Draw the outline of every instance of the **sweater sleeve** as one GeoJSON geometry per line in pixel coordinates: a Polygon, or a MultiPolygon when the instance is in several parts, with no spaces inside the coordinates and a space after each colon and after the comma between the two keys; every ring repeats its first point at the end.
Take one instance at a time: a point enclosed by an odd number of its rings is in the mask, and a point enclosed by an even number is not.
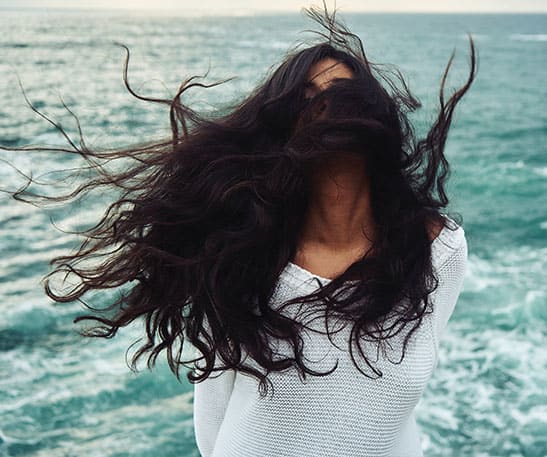
{"type": "Polygon", "coordinates": [[[444,236],[438,249],[436,259],[434,263],[439,281],[438,287],[434,293],[434,305],[435,309],[434,328],[437,346],[438,346],[449,320],[453,312],[463,286],[464,278],[467,266],[467,261],[468,251],[465,233],[462,227],[458,227],[454,232],[448,232],[450,235],[444,236]]]}
{"type": "MultiPolygon", "coordinates": [[[[225,414],[233,389],[235,378],[235,370],[213,371],[206,380],[194,384],[193,411],[194,433],[197,447],[202,457],[208,457],[212,455],[219,430],[225,414]]],[[[206,315],[203,322],[205,330],[209,331],[210,327],[206,315]]],[[[221,366],[218,355],[215,354],[214,368],[221,366]]],[[[196,364],[196,369],[202,372],[203,368],[196,364]]]]}
{"type": "Polygon", "coordinates": [[[221,372],[214,372],[204,381],[194,384],[194,391],[193,408],[195,437],[197,446],[202,457],[208,457],[212,454],[217,436],[232,392],[235,378],[235,370],[226,370],[221,372]]]}

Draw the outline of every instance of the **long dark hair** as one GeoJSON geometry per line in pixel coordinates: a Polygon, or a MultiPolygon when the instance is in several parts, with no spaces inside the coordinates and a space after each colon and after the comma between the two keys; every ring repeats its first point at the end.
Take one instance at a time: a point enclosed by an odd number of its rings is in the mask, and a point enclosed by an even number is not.
{"type": "Polygon", "coordinates": [[[440,211],[449,203],[444,187],[450,171],[443,151],[455,106],[469,88],[476,74],[475,48],[470,37],[471,65],[467,82],[445,101],[444,84],[452,62],[452,55],[441,80],[439,114],[425,138],[417,139],[407,115],[421,106],[397,71],[389,71],[367,60],[361,41],[331,13],[311,8],[306,13],[320,25],[317,44],[293,50],[264,83],[224,115],[200,115],[180,100],[189,89],[211,87],[195,76],[184,82],[173,99],[155,99],[137,95],[127,83],[128,48],[124,68],[124,82],[136,98],[169,105],[172,138],[115,150],[90,151],[81,135],[78,147],[60,126],[41,114],[64,134],[71,148],[3,147],[10,150],[46,149],[81,155],[95,175],[64,196],[39,196],[26,186],[13,194],[16,199],[35,203],[40,200],[70,202],[96,188],[116,188],[120,193],[96,225],[80,233],[86,238],[77,252],[53,259],[54,270],[45,278],[45,293],[57,302],[82,301],[88,291],[123,288],[121,295],[102,308],[89,307],[89,313],[74,320],[95,323],[82,331],[83,335],[110,338],[121,328],[143,316],[145,323],[145,340],[133,356],[133,366],[145,354],[150,367],[165,349],[169,365],[178,378],[181,365],[192,368],[186,375],[191,382],[199,382],[218,370],[235,369],[257,377],[262,395],[267,392],[268,373],[295,367],[301,375],[328,375],[310,370],[302,361],[303,343],[299,333],[305,325],[269,305],[280,274],[294,255],[310,193],[309,165],[340,150],[362,154],[370,175],[373,211],[378,233],[371,249],[339,276],[307,295],[283,304],[323,302],[325,317],[334,316],[352,325],[349,352],[358,369],[355,347],[376,376],[383,375],[366,357],[361,345],[362,336],[380,344],[410,325],[403,347],[431,307],[429,296],[438,284],[431,261],[430,224],[450,225],[440,211]],[[310,100],[303,96],[310,66],[329,56],[351,68],[354,78],[338,81],[310,100]],[[271,343],[276,340],[288,341],[295,354],[277,359],[271,343]],[[59,274],[79,280],[68,290],[54,291],[52,279],[59,274]],[[182,351],[185,340],[198,351],[196,357],[183,361],[182,351]],[[313,114],[328,100],[328,116],[319,118],[313,114]],[[125,165],[115,170],[107,165],[118,159],[125,165]],[[396,316],[395,323],[385,328],[386,316],[396,316]],[[254,365],[244,363],[244,353],[252,358],[254,365]]]}

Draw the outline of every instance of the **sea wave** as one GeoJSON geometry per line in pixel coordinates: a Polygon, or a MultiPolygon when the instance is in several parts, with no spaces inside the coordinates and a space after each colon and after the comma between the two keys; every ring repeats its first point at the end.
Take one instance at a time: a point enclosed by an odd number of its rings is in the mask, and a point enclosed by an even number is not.
{"type": "Polygon", "coordinates": [[[510,34],[510,39],[514,41],[530,41],[543,42],[547,41],[547,34],[512,34],[511,36],[510,34]]]}

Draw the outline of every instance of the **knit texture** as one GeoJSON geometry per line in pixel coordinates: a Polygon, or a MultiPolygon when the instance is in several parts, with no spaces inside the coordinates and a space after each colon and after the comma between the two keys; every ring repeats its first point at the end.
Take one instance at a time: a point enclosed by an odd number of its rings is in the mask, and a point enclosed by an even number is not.
{"type": "MultiPolygon", "coordinates": [[[[403,361],[399,363],[405,331],[391,338],[386,351],[378,351],[376,344],[363,343],[366,355],[383,374],[375,379],[366,377],[355,367],[348,350],[350,325],[331,336],[332,344],[327,335],[313,330],[320,329],[325,333],[325,321],[306,319],[310,329],[303,332],[305,363],[309,368],[319,371],[329,371],[338,361],[338,368],[328,376],[318,377],[308,374],[304,380],[293,370],[268,375],[274,386],[274,392],[260,399],[257,380],[249,375],[231,370],[215,373],[205,381],[194,385],[194,422],[196,442],[202,457],[312,457],[327,456],[350,457],[419,457],[423,455],[414,410],[437,363],[439,342],[461,292],[467,259],[467,245],[463,228],[459,227],[454,231],[444,228],[432,243],[432,261],[439,280],[438,289],[432,294],[433,312],[425,315],[420,326],[410,337],[403,361]]],[[[294,296],[306,294],[330,281],[289,262],[280,276],[271,304],[274,308],[294,296]]],[[[302,304],[283,310],[293,316],[302,316],[302,304]]],[[[374,375],[355,350],[355,357],[361,369],[370,375],[374,375]]],[[[277,353],[288,354],[289,347],[279,343],[277,353]]]]}

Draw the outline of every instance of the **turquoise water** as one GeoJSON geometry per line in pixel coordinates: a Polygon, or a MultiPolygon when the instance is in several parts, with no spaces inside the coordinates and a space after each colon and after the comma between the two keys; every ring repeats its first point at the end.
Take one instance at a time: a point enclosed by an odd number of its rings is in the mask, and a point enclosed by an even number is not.
{"type": "MultiPolygon", "coordinates": [[[[441,346],[440,362],[416,411],[426,456],[516,456],[539,457],[547,455],[547,358],[545,348],[547,325],[547,290],[545,277],[547,253],[547,150],[547,15],[349,15],[345,21],[362,37],[372,60],[399,64],[425,108],[415,120],[420,127],[432,118],[441,73],[454,46],[457,50],[452,86],[459,85],[467,69],[467,31],[474,35],[481,58],[477,82],[459,108],[446,152],[454,168],[450,188],[452,209],[462,214],[469,244],[469,268],[462,294],[441,346]]],[[[0,456],[197,456],[192,426],[192,387],[185,379],[179,384],[162,362],[154,371],[130,372],[125,363],[125,350],[142,329],[137,324],[110,341],[81,340],[70,322],[81,311],[80,305],[52,305],[39,285],[49,259],[74,247],[75,239],[52,228],[49,217],[64,229],[83,227],[95,219],[108,197],[87,202],[83,213],[57,208],[39,210],[10,200],[0,193],[0,456]]],[[[0,143],[14,145],[32,143],[64,144],[53,128],[26,107],[15,75],[19,73],[31,102],[75,135],[75,125],[59,101],[59,93],[80,119],[89,145],[107,147],[160,137],[168,133],[168,111],[135,99],[122,86],[123,51],[111,43],[120,40],[132,49],[128,80],[139,93],[162,97],[172,96],[183,78],[210,69],[211,80],[238,75],[234,82],[190,96],[203,109],[228,102],[251,89],[292,44],[307,36],[297,33],[312,25],[300,14],[251,17],[179,17],[109,13],[0,11],[0,143]]],[[[76,158],[47,154],[0,154],[25,171],[36,174],[80,164],[76,158]]],[[[3,162],[0,166],[0,185],[13,188],[23,181],[3,162]]]]}

